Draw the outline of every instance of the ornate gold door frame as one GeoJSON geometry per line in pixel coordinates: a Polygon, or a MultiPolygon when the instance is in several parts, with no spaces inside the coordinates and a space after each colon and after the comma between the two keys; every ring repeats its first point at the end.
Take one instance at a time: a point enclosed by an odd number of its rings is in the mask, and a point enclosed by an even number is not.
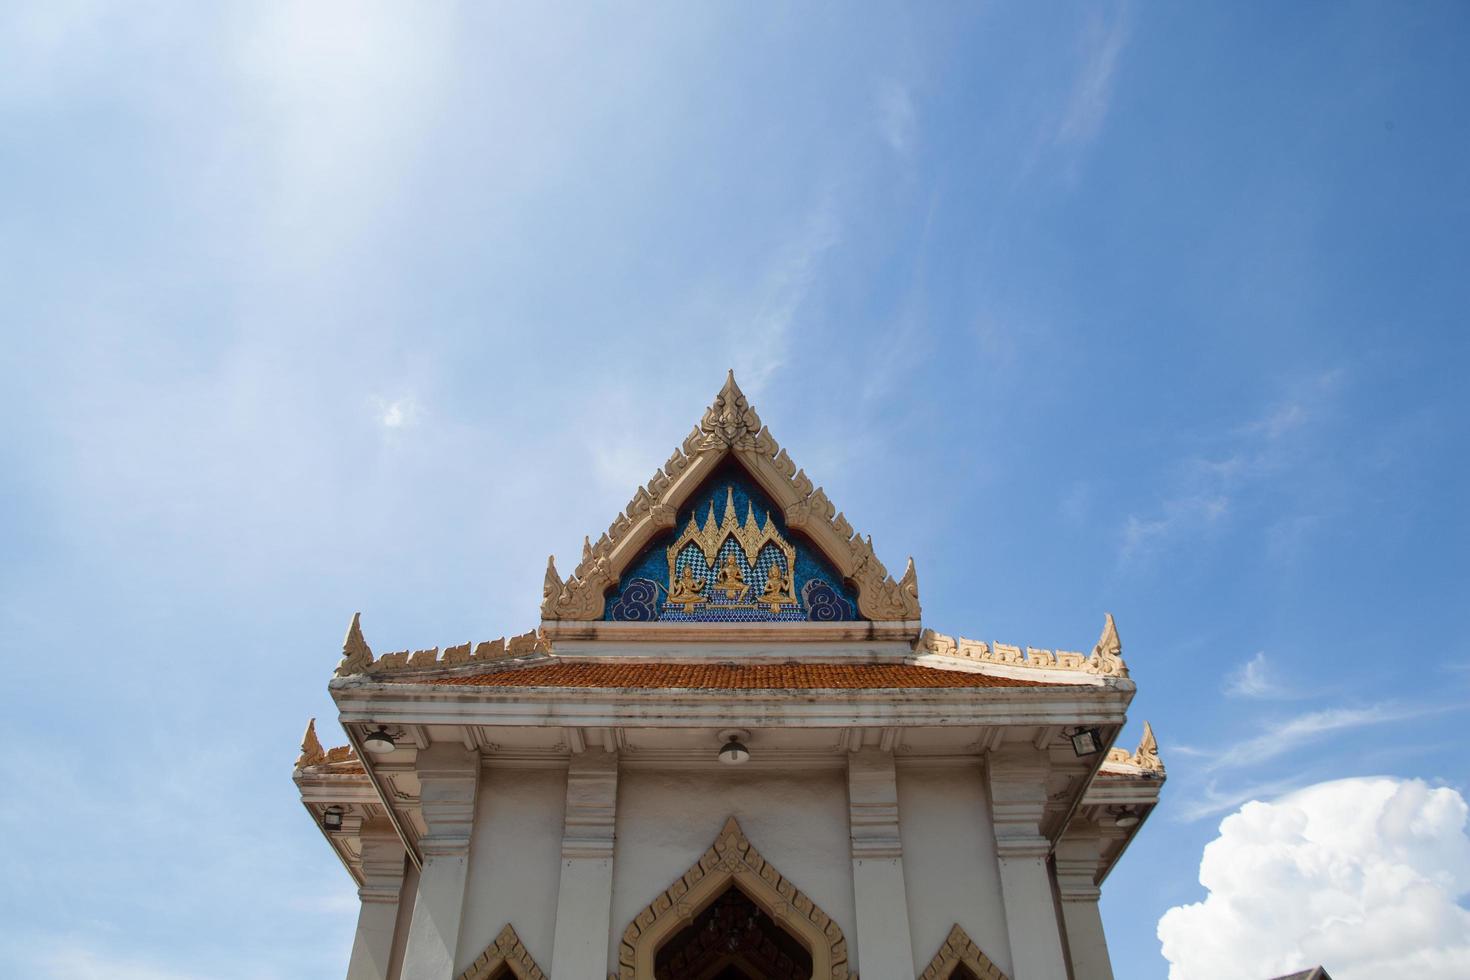
{"type": "Polygon", "coordinates": [[[812,958],[813,977],[819,980],[857,980],[849,972],[846,942],[839,926],[761,856],[746,837],[735,819],[729,818],[714,843],[689,870],[640,912],[627,927],[620,943],[618,980],[653,980],[656,951],[733,884],[808,950],[812,958]]]}

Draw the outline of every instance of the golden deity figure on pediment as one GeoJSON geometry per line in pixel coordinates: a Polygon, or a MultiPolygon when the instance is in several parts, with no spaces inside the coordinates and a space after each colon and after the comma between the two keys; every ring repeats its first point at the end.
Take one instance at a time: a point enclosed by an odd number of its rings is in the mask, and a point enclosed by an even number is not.
{"type": "Polygon", "coordinates": [[[731,553],[726,555],[724,562],[716,576],[715,585],[718,590],[723,591],[727,599],[734,599],[743,597],[749,590],[735,555],[731,553]]]}
{"type": "Polygon", "coordinates": [[[760,603],[768,605],[771,613],[776,614],[780,612],[781,606],[785,604],[794,603],[795,599],[791,589],[791,582],[786,581],[779,564],[772,564],[767,574],[765,588],[759,598],[760,603]]]}
{"type": "Polygon", "coordinates": [[[686,613],[691,612],[694,606],[706,601],[706,597],[702,594],[706,583],[703,579],[695,578],[691,568],[686,566],[678,580],[672,581],[669,590],[669,601],[675,604],[683,605],[686,613]]]}
{"type": "Polygon", "coordinates": [[[723,518],[717,519],[713,500],[702,525],[693,515],[680,536],[667,549],[668,573],[667,602],[690,615],[700,604],[715,603],[722,609],[769,610],[771,615],[781,615],[783,608],[796,606],[794,591],[795,547],[782,536],[768,512],[763,523],[756,522],[753,504],[747,504],[747,516],[742,523],[736,516],[733,487],[727,487],[723,518]]]}

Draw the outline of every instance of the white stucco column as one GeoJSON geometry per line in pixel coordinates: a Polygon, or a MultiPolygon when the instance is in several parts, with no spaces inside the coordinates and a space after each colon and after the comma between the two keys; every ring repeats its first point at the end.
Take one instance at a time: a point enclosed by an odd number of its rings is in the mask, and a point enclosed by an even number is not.
{"type": "Polygon", "coordinates": [[[469,848],[479,776],[479,755],[459,745],[436,743],[418,753],[415,766],[421,787],[421,810],[429,832],[418,840],[423,859],[401,976],[415,980],[453,980],[469,859],[469,848]]]}
{"type": "Polygon", "coordinates": [[[364,881],[359,888],[360,910],[346,980],[386,980],[388,975],[405,866],[405,850],[392,825],[386,820],[373,820],[362,825],[359,836],[361,843],[361,865],[364,881]]]}
{"type": "Polygon", "coordinates": [[[1050,768],[1048,757],[1028,745],[1010,747],[990,755],[987,766],[997,853],[1009,940],[1013,964],[1012,980],[1057,980],[1068,976],[1047,864],[1050,843],[1039,833],[1046,800],[1046,781],[1050,768]]]}
{"type": "Polygon", "coordinates": [[[866,747],[848,755],[849,823],[857,931],[857,966],[864,976],[900,978],[914,975],[914,963],[899,831],[899,814],[893,753],[866,747]]]}
{"type": "Polygon", "coordinates": [[[568,774],[556,923],[550,969],[556,980],[603,980],[607,976],[610,939],[617,784],[617,754],[589,748],[572,756],[568,774]]]}
{"type": "Polygon", "coordinates": [[[1056,877],[1062,915],[1073,971],[1073,980],[1114,980],[1098,904],[1101,889],[1095,884],[1104,842],[1101,832],[1095,823],[1075,817],[1055,850],[1056,877]]]}

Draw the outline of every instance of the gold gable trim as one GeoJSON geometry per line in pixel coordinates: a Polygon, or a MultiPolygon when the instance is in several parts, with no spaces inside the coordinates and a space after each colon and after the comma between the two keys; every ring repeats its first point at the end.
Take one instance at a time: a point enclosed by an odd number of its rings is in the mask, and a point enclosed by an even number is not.
{"type": "Polygon", "coordinates": [[[584,540],[582,560],[564,582],[549,559],[543,590],[542,619],[585,622],[602,619],[605,593],[655,536],[674,527],[678,509],[727,456],[733,455],[782,511],[787,526],[804,533],[843,577],[856,586],[858,611],[866,619],[879,622],[918,621],[921,615],[916,573],[911,557],[901,578],[896,581],[875,554],[871,540],[857,533],[820,488],[814,486],[762,423],[730,372],[721,391],[685,440],[596,541],[584,540]]]}
{"type": "Polygon", "coordinates": [[[983,952],[970,938],[960,925],[955,924],[939,950],[919,976],[919,980],[947,980],[962,963],[981,980],[1009,980],[1006,976],[983,952]]]}
{"type": "Polygon", "coordinates": [[[846,941],[839,925],[756,851],[733,815],[725,823],[716,840],[686,872],[637,914],[625,929],[618,947],[618,969],[608,980],[654,980],[654,954],[669,937],[681,930],[732,884],[805,947],[812,957],[813,976],[827,980],[858,980],[849,970],[846,941]]]}
{"type": "Polygon", "coordinates": [[[548,980],[547,976],[539,967],[516,933],[512,925],[507,924],[497,937],[471,965],[458,976],[457,980],[486,980],[504,965],[518,980],[548,980]]]}

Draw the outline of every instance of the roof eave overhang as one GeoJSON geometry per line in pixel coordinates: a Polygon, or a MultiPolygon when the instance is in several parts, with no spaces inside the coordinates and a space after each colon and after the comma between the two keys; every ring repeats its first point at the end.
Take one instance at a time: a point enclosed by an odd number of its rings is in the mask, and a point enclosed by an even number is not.
{"type": "Polygon", "coordinates": [[[929,726],[1121,725],[1133,695],[1132,685],[1049,685],[1045,687],[887,689],[718,690],[602,688],[498,688],[457,685],[368,682],[355,678],[333,682],[330,689],[343,723],[530,726],[769,727],[841,727],[859,725],[929,726]]]}

